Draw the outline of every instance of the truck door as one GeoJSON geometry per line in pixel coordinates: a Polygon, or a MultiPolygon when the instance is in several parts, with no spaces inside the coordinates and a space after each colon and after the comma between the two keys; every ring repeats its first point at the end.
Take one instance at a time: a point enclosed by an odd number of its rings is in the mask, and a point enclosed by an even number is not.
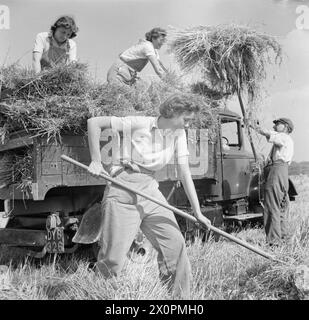
{"type": "Polygon", "coordinates": [[[240,198],[247,195],[248,186],[250,177],[250,160],[251,156],[249,152],[245,151],[244,147],[242,131],[240,119],[228,117],[221,117],[221,130],[220,135],[221,143],[222,175],[222,191],[224,200],[240,198]]]}

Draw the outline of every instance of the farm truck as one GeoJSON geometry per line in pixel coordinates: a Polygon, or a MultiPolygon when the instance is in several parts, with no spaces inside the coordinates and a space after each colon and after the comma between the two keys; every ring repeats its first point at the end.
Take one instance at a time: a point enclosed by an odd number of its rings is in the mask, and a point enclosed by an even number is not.
{"type": "MultiPolygon", "coordinates": [[[[0,188],[1,209],[0,218],[0,244],[26,248],[31,256],[42,257],[47,252],[53,253],[74,252],[78,246],[72,239],[85,212],[94,208],[100,209],[99,205],[105,188],[105,181],[91,176],[84,170],[62,160],[60,155],[64,154],[88,166],[90,159],[86,135],[63,134],[61,140],[52,142],[43,137],[32,137],[24,132],[14,132],[7,143],[0,146],[0,154],[9,151],[30,153],[32,165],[32,178],[22,184],[14,184],[0,188]]],[[[263,161],[261,156],[254,157],[253,153],[246,150],[242,118],[236,113],[225,109],[218,113],[218,125],[213,128],[212,139],[209,134],[210,130],[188,131],[188,143],[190,154],[189,163],[203,214],[209,218],[215,226],[223,226],[230,223],[240,223],[254,219],[263,219],[263,161]]],[[[183,189],[178,183],[176,164],[169,164],[157,173],[160,189],[167,198],[170,204],[190,213],[190,206],[183,189]]],[[[177,217],[183,234],[187,237],[195,236],[198,229],[195,225],[177,217]]],[[[112,135],[105,132],[101,136],[102,153],[111,142],[112,135]]],[[[292,182],[290,181],[289,195],[292,201],[297,193],[292,182]]]]}

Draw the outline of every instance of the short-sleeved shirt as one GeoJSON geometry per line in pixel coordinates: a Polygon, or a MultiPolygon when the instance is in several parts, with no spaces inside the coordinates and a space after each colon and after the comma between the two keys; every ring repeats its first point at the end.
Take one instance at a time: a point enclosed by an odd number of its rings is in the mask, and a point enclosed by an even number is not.
{"type": "Polygon", "coordinates": [[[187,161],[187,157],[189,154],[188,150],[185,129],[179,129],[175,130],[167,129],[163,130],[158,128],[158,117],[129,116],[127,117],[111,117],[111,126],[113,131],[123,132],[122,145],[122,149],[116,157],[118,161],[128,160],[150,171],[157,171],[161,169],[168,163],[182,163],[183,161],[187,161]]]}
{"type": "Polygon", "coordinates": [[[273,143],[273,147],[272,148],[269,156],[269,160],[274,161],[280,160],[289,164],[291,163],[294,151],[294,143],[291,137],[287,134],[283,132],[269,131],[270,137],[268,140],[269,143],[273,143]]]}
{"type": "Polygon", "coordinates": [[[125,60],[128,65],[138,72],[139,72],[145,67],[149,60],[150,55],[151,56],[155,56],[158,60],[159,59],[159,55],[158,50],[156,50],[151,42],[147,40],[140,40],[137,44],[129,48],[122,53],[120,54],[120,58],[125,60]]]}
{"type": "MultiPolygon", "coordinates": [[[[59,45],[54,39],[49,32],[43,32],[38,34],[37,34],[34,45],[33,52],[47,53],[49,51],[50,47],[50,41],[53,41],[52,45],[58,48],[62,48],[66,50],[67,42],[64,43],[59,45]]],[[[76,53],[77,49],[76,48],[76,44],[72,39],[68,39],[69,49],[68,54],[68,58],[69,62],[72,62],[77,60],[76,53]]]]}

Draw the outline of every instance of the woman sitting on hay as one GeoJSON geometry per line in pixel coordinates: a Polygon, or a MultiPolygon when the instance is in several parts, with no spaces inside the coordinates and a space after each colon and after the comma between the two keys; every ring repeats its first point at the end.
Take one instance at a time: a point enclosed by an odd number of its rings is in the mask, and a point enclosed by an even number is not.
{"type": "Polygon", "coordinates": [[[78,29],[73,18],[68,16],[61,16],[51,27],[50,32],[45,32],[39,33],[36,37],[33,52],[33,70],[37,73],[46,68],[50,68],[56,65],[61,64],[65,64],[76,61],[76,43],[72,40],[77,34],[78,29]]]}
{"type": "Polygon", "coordinates": [[[142,71],[149,61],[152,65],[154,70],[161,79],[167,70],[163,65],[159,58],[158,50],[161,48],[165,41],[167,33],[164,29],[158,28],[154,28],[145,34],[146,40],[141,40],[135,45],[129,48],[119,55],[117,60],[110,68],[107,75],[107,81],[110,83],[117,83],[131,85],[135,83],[138,77],[137,74],[142,71]]]}

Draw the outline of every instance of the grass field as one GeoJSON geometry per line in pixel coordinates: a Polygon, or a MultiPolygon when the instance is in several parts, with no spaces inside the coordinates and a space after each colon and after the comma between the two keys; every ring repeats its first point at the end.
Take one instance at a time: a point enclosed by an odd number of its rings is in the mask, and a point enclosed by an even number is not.
{"type": "MultiPolygon", "coordinates": [[[[305,295],[296,288],[294,278],[297,265],[309,263],[309,176],[302,175],[292,177],[299,195],[292,203],[288,218],[290,231],[292,237],[289,242],[275,249],[271,252],[279,258],[291,262],[290,266],[272,262],[250,251],[222,238],[217,242],[211,239],[205,243],[197,241],[188,247],[193,274],[192,289],[192,299],[235,299],[239,300],[266,299],[306,299],[305,295]]],[[[1,246],[0,251],[0,265],[6,265],[10,268],[2,275],[8,286],[0,288],[0,300],[7,299],[70,299],[144,299],[167,300],[172,298],[159,281],[155,253],[151,257],[152,259],[141,257],[133,261],[129,259],[121,277],[113,284],[97,276],[88,268],[89,262],[89,255],[80,253],[75,255],[57,256],[50,255],[39,261],[25,257],[24,252],[20,250],[1,246]]],[[[257,228],[252,229],[247,228],[234,235],[269,252],[265,242],[263,229],[257,228]]]]}

